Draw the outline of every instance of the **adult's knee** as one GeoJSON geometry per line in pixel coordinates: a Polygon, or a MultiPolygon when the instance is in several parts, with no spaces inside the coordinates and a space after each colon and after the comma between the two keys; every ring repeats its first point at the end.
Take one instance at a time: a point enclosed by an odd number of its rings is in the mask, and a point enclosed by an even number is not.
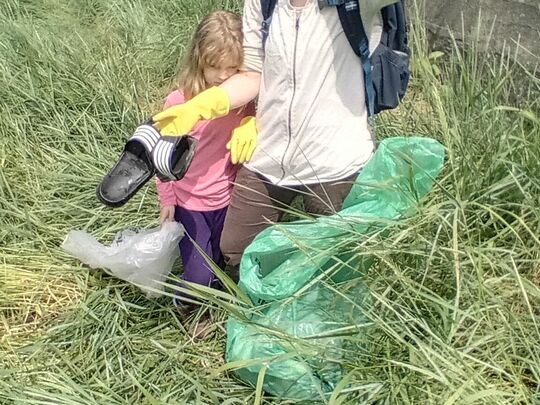
{"type": "Polygon", "coordinates": [[[220,241],[220,248],[222,253],[224,257],[226,266],[234,267],[239,265],[241,257],[241,252],[239,252],[238,239],[232,234],[227,232],[223,232],[220,241]]]}

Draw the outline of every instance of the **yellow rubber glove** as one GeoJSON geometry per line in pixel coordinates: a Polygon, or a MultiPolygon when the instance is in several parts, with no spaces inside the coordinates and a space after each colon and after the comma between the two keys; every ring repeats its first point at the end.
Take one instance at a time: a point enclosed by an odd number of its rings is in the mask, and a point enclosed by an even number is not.
{"type": "Polygon", "coordinates": [[[154,126],[159,129],[162,136],[182,136],[188,134],[200,120],[209,120],[228,115],[230,106],[229,98],[226,92],[219,87],[215,86],[208,89],[200,93],[185,103],[171,107],[157,114],[152,118],[154,122],[154,126]]]}
{"type": "Polygon", "coordinates": [[[231,153],[231,160],[233,164],[241,164],[250,160],[254,152],[257,141],[257,130],[255,117],[250,116],[242,119],[240,126],[233,130],[231,139],[226,146],[231,153]]]}

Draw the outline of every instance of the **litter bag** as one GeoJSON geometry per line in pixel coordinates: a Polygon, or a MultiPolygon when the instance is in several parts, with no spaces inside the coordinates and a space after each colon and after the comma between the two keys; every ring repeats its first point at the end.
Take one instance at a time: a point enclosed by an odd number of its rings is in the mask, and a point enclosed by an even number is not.
{"type": "Polygon", "coordinates": [[[107,270],[114,276],[139,286],[149,297],[159,295],[158,291],[163,289],[162,283],[169,274],[175,261],[179,254],[178,244],[184,233],[184,227],[178,222],[166,222],[163,227],[147,230],[133,230],[129,229],[118,232],[110,246],[105,246],[100,243],[91,235],[86,232],[77,230],[70,231],[61,247],[67,252],[92,268],[102,268],[107,270]]]}
{"type": "Polygon", "coordinates": [[[277,397],[300,400],[321,398],[332,392],[342,375],[340,358],[353,333],[356,343],[366,324],[365,314],[370,305],[369,290],[363,281],[363,276],[373,261],[368,252],[359,252],[361,238],[373,232],[388,232],[396,220],[414,214],[420,200],[427,194],[443,165],[445,155],[443,146],[433,139],[416,137],[405,138],[397,137],[383,140],[374,155],[358,176],[340,212],[331,216],[274,225],[260,233],[245,251],[241,261],[239,286],[258,307],[247,315],[247,321],[231,317],[227,326],[228,333],[226,359],[239,365],[236,374],[246,382],[256,386],[260,371],[264,368],[264,390],[277,397]]]}

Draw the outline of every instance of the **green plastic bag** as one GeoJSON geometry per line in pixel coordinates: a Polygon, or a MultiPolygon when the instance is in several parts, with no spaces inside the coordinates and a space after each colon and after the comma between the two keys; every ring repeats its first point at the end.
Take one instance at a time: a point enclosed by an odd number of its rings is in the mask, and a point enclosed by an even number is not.
{"type": "Polygon", "coordinates": [[[348,344],[347,333],[362,333],[362,327],[367,324],[364,313],[370,305],[369,291],[361,276],[369,269],[372,259],[353,251],[355,238],[386,227],[393,221],[414,213],[420,199],[428,193],[444,162],[444,147],[434,139],[415,137],[406,138],[396,137],[383,140],[372,158],[359,174],[340,212],[328,217],[275,225],[260,233],[245,251],[241,261],[239,286],[257,306],[248,316],[248,321],[230,318],[227,325],[227,361],[242,365],[235,373],[245,382],[256,386],[260,373],[264,373],[263,390],[277,397],[300,400],[321,398],[331,393],[342,376],[343,371],[340,364],[342,349],[348,344]]]}

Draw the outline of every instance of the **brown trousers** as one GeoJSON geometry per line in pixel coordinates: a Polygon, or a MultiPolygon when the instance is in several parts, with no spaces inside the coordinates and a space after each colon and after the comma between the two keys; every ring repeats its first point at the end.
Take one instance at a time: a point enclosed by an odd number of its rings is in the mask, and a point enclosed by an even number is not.
{"type": "Polygon", "coordinates": [[[228,266],[233,268],[239,265],[244,250],[253,240],[258,233],[281,219],[284,210],[290,209],[290,204],[297,195],[302,195],[306,212],[314,216],[329,215],[341,210],[343,201],[348,194],[357,175],[356,174],[345,179],[329,183],[290,187],[277,186],[255,173],[243,167],[238,172],[233,190],[231,202],[228,209],[221,238],[220,246],[228,266]]]}

